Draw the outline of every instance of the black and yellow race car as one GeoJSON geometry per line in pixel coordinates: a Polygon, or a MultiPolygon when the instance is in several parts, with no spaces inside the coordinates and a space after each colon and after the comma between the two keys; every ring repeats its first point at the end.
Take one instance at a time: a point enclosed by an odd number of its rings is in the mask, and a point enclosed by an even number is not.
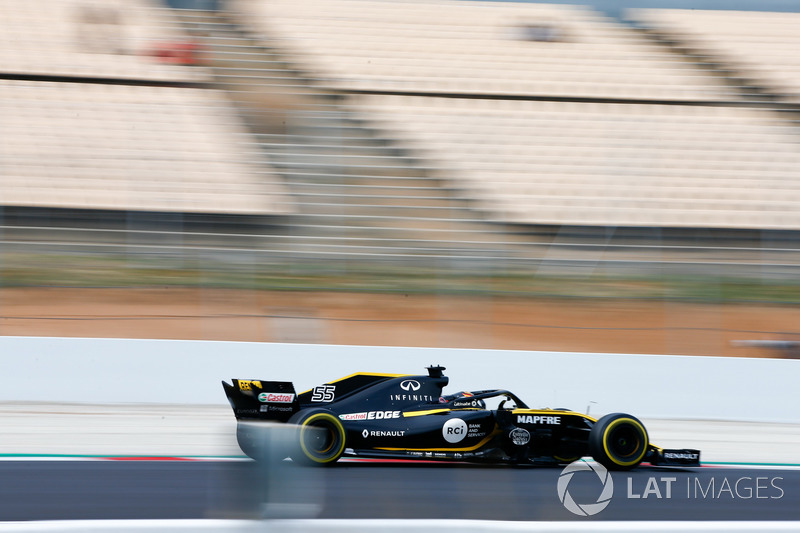
{"type": "Polygon", "coordinates": [[[611,470],[628,470],[641,464],[698,466],[700,452],[692,449],[663,449],[651,444],[646,428],[636,417],[618,412],[598,419],[566,409],[531,409],[511,391],[492,389],[443,395],[443,389],[449,382],[442,366],[431,366],[426,375],[359,373],[326,383],[297,395],[291,382],[233,379],[231,385],[223,381],[224,390],[238,420],[237,439],[243,452],[253,458],[260,458],[258,422],[283,422],[296,427],[288,453],[294,461],[320,465],[332,465],[342,456],[552,465],[565,464],[588,455],[611,470]],[[487,409],[486,400],[494,398],[499,402],[496,409],[487,409]]]}

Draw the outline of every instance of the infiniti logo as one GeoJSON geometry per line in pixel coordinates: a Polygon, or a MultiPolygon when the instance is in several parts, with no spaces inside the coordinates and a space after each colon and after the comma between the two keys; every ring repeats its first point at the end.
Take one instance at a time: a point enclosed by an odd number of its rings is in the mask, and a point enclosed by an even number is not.
{"type": "Polygon", "coordinates": [[[407,391],[414,391],[414,392],[419,390],[421,386],[419,382],[414,380],[406,380],[401,382],[400,386],[402,390],[407,391]]]}

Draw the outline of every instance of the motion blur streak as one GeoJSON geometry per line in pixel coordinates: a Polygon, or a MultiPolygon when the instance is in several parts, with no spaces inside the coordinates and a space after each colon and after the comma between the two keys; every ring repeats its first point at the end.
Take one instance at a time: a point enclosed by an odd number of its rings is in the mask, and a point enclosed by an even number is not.
{"type": "MultiPolygon", "coordinates": [[[[422,0],[0,0],[0,335],[191,339],[319,344],[502,348],[561,352],[800,357],[800,65],[800,13],[673,10],[674,0],[649,2],[650,10],[623,10],[624,0],[596,0],[595,4],[422,0]]],[[[430,502],[459,493],[448,513],[480,519],[504,509],[503,518],[545,519],[563,510],[557,503],[531,507],[531,493],[553,495],[555,484],[544,471],[523,479],[516,471],[375,469],[293,470],[280,461],[262,464],[132,463],[86,467],[91,473],[5,464],[16,481],[0,476],[0,517],[52,518],[100,500],[98,518],[147,502],[151,513],[202,515],[218,489],[228,491],[233,507],[219,506],[221,515],[249,497],[248,517],[356,512],[375,493],[393,494],[372,509],[387,516],[408,517],[442,510],[430,502]],[[338,473],[357,491],[364,501],[336,485],[338,473]],[[511,499],[481,500],[484,486],[511,499]],[[231,483],[208,482],[218,466],[231,483]],[[124,491],[119,499],[101,500],[115,489],[124,491]],[[23,487],[30,500],[13,500],[23,487]]],[[[101,356],[84,366],[72,390],[115,385],[93,382],[114,359],[101,356]]],[[[52,404],[62,402],[39,376],[8,375],[52,404]]],[[[683,515],[668,506],[642,517],[724,517],[689,505],[683,515]]],[[[168,386],[191,398],[194,360],[168,386]]],[[[128,427],[114,418],[95,430],[124,443],[128,427]]],[[[625,392],[625,379],[644,379],[633,360],[609,387],[625,392]]],[[[770,518],[794,517],[783,503],[752,510],[770,518]]],[[[708,401],[700,386],[680,397],[708,401]]],[[[577,395],[548,376],[565,400],[577,395]]],[[[21,452],[30,453],[40,444],[29,434],[21,452]]],[[[765,3],[738,0],[743,9],[764,9],[765,3]]],[[[64,421],[54,425],[65,435],[78,430],[64,421]]],[[[61,356],[56,363],[71,371],[76,363],[61,356]]],[[[1,354],[4,370],[19,354],[1,354]]],[[[723,513],[744,513],[732,503],[723,513]]],[[[797,483],[786,489],[796,502],[797,483]]],[[[269,352],[259,360],[269,372],[269,352]]],[[[278,446],[265,436],[265,450],[278,446]]]]}
{"type": "MultiPolygon", "coordinates": [[[[277,514],[307,517],[312,509],[322,519],[457,519],[541,522],[542,528],[550,521],[585,521],[566,510],[559,502],[556,487],[561,469],[487,467],[450,464],[406,464],[344,463],[331,468],[316,469],[285,464],[287,477],[275,478],[276,486],[265,482],[259,477],[263,472],[251,462],[155,462],[151,463],[105,462],[4,462],[0,462],[1,514],[4,520],[125,519],[254,518],[277,514]]],[[[615,475],[615,490],[610,505],[594,518],[603,521],[625,521],[648,520],[667,523],[676,519],[709,521],[730,520],[745,522],[727,530],[735,530],[753,521],[796,520],[797,514],[793,494],[800,492],[800,470],[734,468],[660,469],[643,467],[633,472],[615,475]],[[735,499],[718,492],[723,479],[746,478],[753,487],[757,479],[774,478],[786,495],[778,499],[735,499]],[[650,478],[675,477],[672,496],[627,499],[628,478],[635,494],[642,494],[650,478]],[[687,479],[690,488],[699,487],[697,496],[692,492],[687,498],[687,479]],[[715,491],[698,492],[707,488],[715,478],[715,491]]],[[[569,487],[574,498],[596,498],[596,478],[575,476],[569,487]]],[[[775,495],[776,489],[761,481],[769,490],[767,496],[775,495]]]]}
{"type": "Polygon", "coordinates": [[[274,1],[152,0],[6,0],[0,7],[0,161],[0,273],[4,334],[198,338],[402,345],[380,329],[358,339],[327,318],[322,302],[345,309],[362,294],[353,316],[430,322],[404,325],[394,339],[424,339],[424,345],[628,352],[796,357],[799,345],[795,326],[769,327],[776,315],[756,308],[741,322],[766,323],[759,327],[728,326],[727,303],[798,304],[800,206],[796,117],[800,86],[797,68],[781,51],[797,49],[797,13],[751,13],[657,9],[621,11],[622,2],[598,2],[594,8],[560,4],[426,0],[278,0],[274,1]],[[606,305],[590,315],[609,319],[579,328],[636,328],[639,348],[621,348],[612,334],[586,336],[514,332],[507,327],[519,313],[497,309],[515,296],[540,315],[551,316],[551,298],[569,304],[558,327],[570,327],[586,299],[606,305]],[[90,288],[71,298],[43,296],[46,307],[64,301],[62,316],[91,315],[90,309],[144,317],[136,323],[59,324],[40,308],[19,312],[36,298],[31,286],[90,288]],[[253,317],[233,329],[215,314],[234,315],[250,301],[253,317]],[[376,293],[428,297],[419,305],[362,296],[376,293]],[[198,291],[178,300],[162,288],[193,287],[198,291]],[[313,297],[309,305],[292,305],[299,290],[313,297]],[[99,290],[160,287],[151,293],[99,290]],[[266,304],[256,295],[263,289],[276,289],[266,304]],[[656,301],[658,309],[641,310],[641,301],[656,301]],[[172,323],[159,328],[160,317],[173,317],[172,323]]]}

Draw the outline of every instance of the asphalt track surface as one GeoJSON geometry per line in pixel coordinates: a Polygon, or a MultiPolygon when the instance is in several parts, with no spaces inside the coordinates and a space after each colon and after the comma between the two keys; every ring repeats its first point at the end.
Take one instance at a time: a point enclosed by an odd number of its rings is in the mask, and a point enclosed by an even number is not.
{"type": "MultiPolygon", "coordinates": [[[[447,464],[341,463],[331,468],[296,467],[289,462],[267,468],[250,461],[6,461],[0,462],[0,521],[79,519],[257,518],[267,512],[285,518],[408,518],[540,520],[799,520],[800,470],[751,468],[698,468],[674,469],[642,467],[633,472],[613,473],[613,496],[601,513],[585,518],[568,512],[558,497],[557,486],[561,468],[524,468],[447,464]]],[[[595,472],[577,472],[566,486],[575,503],[595,503],[604,488],[595,472]]]]}

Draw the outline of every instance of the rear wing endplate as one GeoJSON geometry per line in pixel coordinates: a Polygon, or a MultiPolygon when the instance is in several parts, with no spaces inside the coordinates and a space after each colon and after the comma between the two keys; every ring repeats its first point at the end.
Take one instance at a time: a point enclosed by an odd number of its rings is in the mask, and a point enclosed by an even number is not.
{"type": "Polygon", "coordinates": [[[225,393],[237,419],[273,420],[274,421],[285,422],[296,412],[300,409],[298,397],[291,382],[233,379],[231,384],[222,381],[225,393]]]}

